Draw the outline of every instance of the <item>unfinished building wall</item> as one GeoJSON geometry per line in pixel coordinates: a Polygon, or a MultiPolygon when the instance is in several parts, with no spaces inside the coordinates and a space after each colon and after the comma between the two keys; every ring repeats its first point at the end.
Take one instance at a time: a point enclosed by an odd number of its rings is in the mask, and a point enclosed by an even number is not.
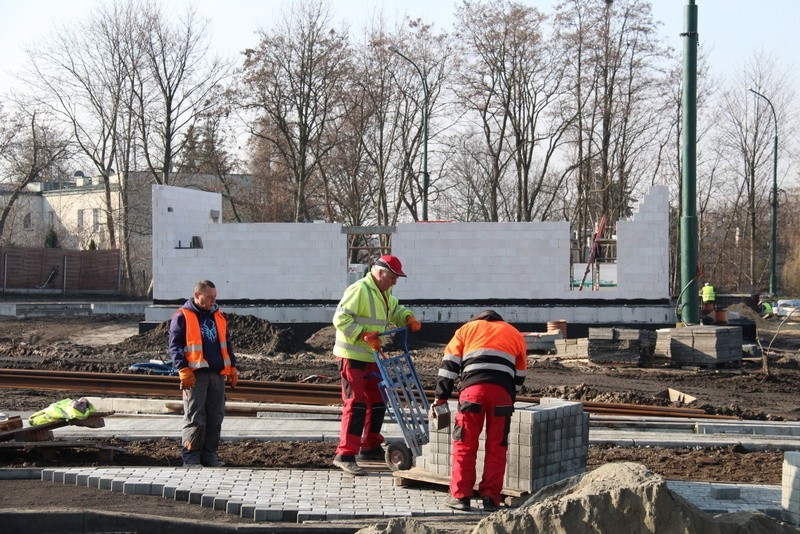
{"type": "Polygon", "coordinates": [[[395,293],[406,299],[468,300],[475,299],[523,299],[560,298],[569,294],[569,222],[448,223],[399,224],[392,240],[392,250],[402,261],[409,280],[398,283],[395,293]]]}
{"type": "Polygon", "coordinates": [[[218,223],[222,197],[218,194],[167,186],[153,186],[153,246],[154,300],[172,300],[190,297],[194,284],[202,278],[215,282],[221,300],[338,300],[346,283],[347,272],[346,255],[346,238],[338,224],[315,223],[311,224],[261,223],[225,224],[218,223]]]}
{"type": "MultiPolygon", "coordinates": [[[[618,222],[618,287],[595,291],[570,289],[569,230],[568,222],[494,223],[418,223],[398,224],[392,238],[392,252],[401,258],[409,278],[400,280],[394,293],[403,300],[447,301],[451,306],[461,300],[468,304],[462,312],[455,310],[447,320],[462,321],[474,311],[475,300],[502,306],[517,301],[538,301],[548,309],[542,316],[562,318],[571,322],[589,323],[636,320],[647,322],[670,320],[660,310],[654,318],[641,318],[641,310],[630,306],[620,310],[619,315],[611,318],[603,308],[578,308],[570,302],[582,299],[668,299],[668,203],[666,187],[654,187],[637,208],[632,220],[618,222]]],[[[264,223],[233,224],[219,222],[221,195],[169,186],[153,186],[153,244],[154,300],[174,300],[187,297],[197,279],[209,278],[219,286],[221,300],[338,301],[348,281],[347,242],[340,224],[264,223]]],[[[522,321],[540,321],[537,315],[511,315],[522,321]]]]}

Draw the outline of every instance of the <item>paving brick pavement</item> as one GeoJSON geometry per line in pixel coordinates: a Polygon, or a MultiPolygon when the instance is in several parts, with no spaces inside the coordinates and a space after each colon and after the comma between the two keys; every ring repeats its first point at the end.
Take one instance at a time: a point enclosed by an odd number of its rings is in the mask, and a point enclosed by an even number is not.
{"type": "MultiPolygon", "coordinates": [[[[485,515],[478,504],[474,505],[472,512],[456,512],[444,506],[443,501],[447,494],[445,487],[402,487],[395,485],[395,478],[389,472],[371,472],[368,476],[354,477],[336,470],[267,469],[154,467],[87,467],[42,469],[42,480],[58,483],[83,485],[128,494],[152,495],[193,503],[258,521],[301,523],[316,520],[327,521],[397,517],[432,517],[459,514],[485,515]]],[[[760,511],[776,517],[780,516],[781,486],[740,485],[669,481],[668,487],[704,511],[715,513],[743,511],[760,511]],[[711,490],[712,486],[740,488],[740,499],[713,499],[711,490]]]]}

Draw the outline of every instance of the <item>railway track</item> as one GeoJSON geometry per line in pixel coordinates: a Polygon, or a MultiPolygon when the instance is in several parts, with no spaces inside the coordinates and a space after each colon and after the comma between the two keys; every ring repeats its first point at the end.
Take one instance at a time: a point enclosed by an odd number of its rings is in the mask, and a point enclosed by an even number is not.
{"type": "MultiPolygon", "coordinates": [[[[124,395],[149,396],[164,398],[181,398],[178,377],[153,375],[35,370],[27,369],[0,369],[0,389],[25,389],[78,392],[82,395],[105,395],[109,394],[124,395]]],[[[341,405],[341,393],[339,384],[317,384],[240,380],[235,390],[227,390],[228,400],[307,405],[341,405]]],[[[583,407],[586,412],[605,415],[628,415],[654,417],[738,419],[730,416],[708,415],[700,409],[583,401],[583,407]]],[[[518,402],[538,402],[540,397],[517,397],[518,402]]],[[[433,391],[425,391],[429,398],[433,397],[433,391]]]]}

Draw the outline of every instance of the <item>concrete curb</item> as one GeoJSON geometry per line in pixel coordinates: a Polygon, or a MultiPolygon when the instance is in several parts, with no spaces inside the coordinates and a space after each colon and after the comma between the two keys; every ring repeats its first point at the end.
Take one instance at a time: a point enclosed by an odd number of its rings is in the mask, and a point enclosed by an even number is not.
{"type": "Polygon", "coordinates": [[[37,532],[41,533],[56,532],[65,534],[95,532],[168,532],[172,534],[225,533],[247,532],[300,533],[318,533],[322,531],[333,534],[350,534],[356,532],[360,527],[340,527],[327,524],[317,526],[285,524],[268,524],[262,523],[250,525],[209,523],[205,521],[185,520],[120,513],[85,511],[66,509],[29,511],[0,510],[0,518],[2,522],[1,532],[37,532]]]}
{"type": "Polygon", "coordinates": [[[0,480],[41,480],[41,473],[43,468],[0,468],[0,480]]]}

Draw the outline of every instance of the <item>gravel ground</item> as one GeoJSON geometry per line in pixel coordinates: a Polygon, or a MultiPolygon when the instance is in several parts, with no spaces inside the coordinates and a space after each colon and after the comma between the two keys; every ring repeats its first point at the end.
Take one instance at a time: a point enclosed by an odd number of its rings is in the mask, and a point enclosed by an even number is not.
{"type": "MultiPolygon", "coordinates": [[[[530,371],[524,394],[561,397],[570,399],[665,405],[672,404],[656,395],[669,387],[698,398],[692,407],[702,407],[707,413],[728,414],[759,420],[797,420],[800,413],[800,328],[796,325],[759,321],[759,337],[765,347],[771,345],[770,376],[764,374],[758,361],[733,369],[676,369],[665,366],[649,368],[601,366],[580,363],[568,365],[548,356],[530,356],[530,371]]],[[[166,325],[144,334],[136,335],[139,316],[101,316],[72,318],[0,319],[0,367],[116,372],[127,372],[130,364],[166,356],[166,325]]],[[[330,327],[307,337],[248,316],[231,316],[230,321],[243,379],[298,381],[312,377],[317,382],[338,383],[336,367],[330,351],[334,336],[330,327]]],[[[751,453],[733,448],[691,450],[627,449],[591,447],[589,458],[590,469],[611,461],[638,461],[669,479],[780,484],[782,456],[780,452],[751,453]]],[[[151,514],[221,522],[238,522],[236,517],[177,502],[27,481],[1,480],[0,485],[0,508],[76,507],[140,513],[143,508],[151,514]]],[[[243,442],[222,444],[221,458],[234,466],[328,468],[334,445],[327,443],[279,443],[243,442]]],[[[127,443],[109,441],[126,451],[115,455],[115,465],[173,465],[180,460],[176,442],[164,440],[127,443]]],[[[0,466],[97,465],[97,455],[69,449],[48,460],[31,451],[0,453],[0,466]]],[[[33,411],[65,397],[63,392],[20,390],[4,390],[0,411],[33,411]]],[[[410,350],[424,387],[432,388],[444,347],[412,338],[410,350]]]]}

